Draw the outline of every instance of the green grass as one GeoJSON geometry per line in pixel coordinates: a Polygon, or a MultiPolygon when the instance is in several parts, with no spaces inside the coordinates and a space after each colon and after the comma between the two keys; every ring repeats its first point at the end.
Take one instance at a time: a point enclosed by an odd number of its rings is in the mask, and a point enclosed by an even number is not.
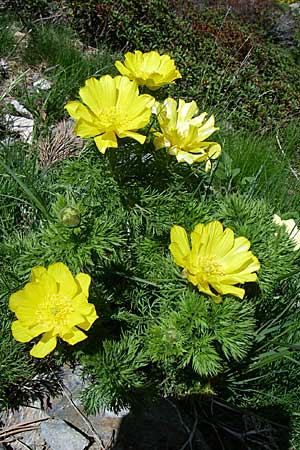
{"type": "Polygon", "coordinates": [[[4,57],[10,54],[13,50],[16,43],[11,25],[12,25],[12,20],[9,16],[5,15],[0,15],[0,57],[4,57]]]}
{"type": "Polygon", "coordinates": [[[39,108],[46,112],[47,124],[54,122],[61,118],[65,115],[64,106],[68,100],[77,96],[79,88],[83,85],[86,79],[93,76],[98,77],[107,73],[114,72],[113,65],[116,55],[105,45],[91,52],[84,52],[79,48],[81,44],[73,31],[65,26],[40,25],[35,27],[30,34],[28,45],[23,54],[23,63],[30,66],[42,65],[47,68],[41,74],[52,82],[52,87],[49,92],[34,96],[25,94],[23,98],[28,107],[33,111],[37,109],[36,104],[43,105],[39,108]]]}
{"type": "Polygon", "coordinates": [[[266,132],[262,134],[244,131],[232,130],[222,132],[222,126],[218,136],[223,144],[223,154],[220,159],[219,165],[214,177],[215,188],[225,193],[232,192],[240,192],[247,193],[252,197],[263,198],[280,211],[284,212],[293,211],[299,207],[298,198],[300,191],[300,180],[298,150],[299,149],[300,129],[299,124],[293,122],[280,132],[266,132]]]}

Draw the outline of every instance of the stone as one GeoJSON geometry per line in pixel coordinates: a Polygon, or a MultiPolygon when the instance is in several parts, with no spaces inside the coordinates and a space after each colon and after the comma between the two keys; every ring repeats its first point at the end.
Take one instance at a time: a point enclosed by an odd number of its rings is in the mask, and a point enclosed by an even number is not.
{"type": "Polygon", "coordinates": [[[27,34],[23,32],[17,31],[14,34],[14,38],[17,40],[22,40],[26,38],[27,34]]]}
{"type": "Polygon", "coordinates": [[[64,420],[73,425],[76,429],[80,429],[89,436],[94,436],[96,434],[107,444],[111,439],[113,434],[118,431],[121,421],[130,411],[125,409],[118,414],[108,410],[102,411],[97,414],[86,416],[86,420],[84,420],[85,412],[80,400],[80,395],[83,389],[89,385],[82,380],[82,369],[79,365],[75,370],[67,367],[64,368],[63,373],[64,391],[62,396],[52,399],[51,404],[51,408],[46,412],[52,417],[57,419],[64,420]]]}
{"type": "Polygon", "coordinates": [[[32,115],[18,100],[14,99],[9,99],[5,101],[7,102],[5,103],[12,105],[17,113],[18,113],[22,116],[32,119],[33,119],[33,117],[32,115]]]}
{"type": "Polygon", "coordinates": [[[87,439],[81,433],[77,431],[73,428],[68,425],[65,421],[57,419],[53,419],[46,422],[41,423],[41,434],[46,442],[50,447],[51,450],[66,450],[66,448],[74,450],[83,450],[87,448],[91,442],[87,439]]]}
{"type": "MultiPolygon", "coordinates": [[[[16,430],[16,434],[9,436],[7,440],[10,441],[14,441],[12,445],[13,450],[24,450],[25,446],[27,446],[33,450],[39,450],[44,448],[44,439],[41,437],[39,428],[40,422],[48,419],[47,413],[41,409],[40,402],[36,401],[32,406],[21,406],[18,410],[14,411],[3,412],[0,416],[0,421],[5,425],[2,430],[13,428],[16,430]],[[27,424],[27,432],[26,429],[25,424],[27,424]]],[[[0,450],[2,448],[0,444],[0,450]]]]}
{"type": "Polygon", "coordinates": [[[279,20],[276,21],[274,25],[272,30],[271,31],[273,37],[276,41],[281,42],[288,45],[292,45],[294,40],[295,22],[294,18],[289,14],[287,13],[281,16],[279,20]]]}
{"type": "Polygon", "coordinates": [[[41,78],[39,79],[33,83],[33,88],[38,91],[47,91],[47,90],[51,89],[52,83],[49,81],[43,78],[41,78]]]}
{"type": "Polygon", "coordinates": [[[24,142],[30,144],[32,143],[32,140],[34,123],[33,119],[29,118],[16,116],[9,114],[5,114],[4,117],[5,122],[6,122],[9,129],[10,130],[18,134],[19,138],[24,142]]]}
{"type": "Polygon", "coordinates": [[[300,13],[300,3],[296,2],[298,3],[293,3],[289,4],[289,6],[290,10],[295,11],[298,13],[300,13]]]}

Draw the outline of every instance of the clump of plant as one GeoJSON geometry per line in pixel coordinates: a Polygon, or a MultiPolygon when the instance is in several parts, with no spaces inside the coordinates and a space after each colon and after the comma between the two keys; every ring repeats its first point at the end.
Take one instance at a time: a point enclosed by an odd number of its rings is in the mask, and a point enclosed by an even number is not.
{"type": "Polygon", "coordinates": [[[21,0],[3,0],[0,6],[0,12],[2,11],[9,12],[15,15],[26,25],[30,24],[34,20],[43,18],[47,17],[55,12],[57,13],[58,7],[58,2],[54,0],[55,1],[39,0],[26,0],[25,2],[21,0]]]}
{"type": "MultiPolygon", "coordinates": [[[[294,320],[296,275],[298,270],[300,234],[296,223],[275,218],[273,209],[264,201],[237,194],[226,195],[213,184],[222,152],[221,144],[208,138],[217,130],[214,117],[198,111],[197,102],[169,97],[159,101],[165,85],[179,79],[182,75],[171,58],[155,51],[145,52],[126,53],[124,62],[117,61],[116,66],[122,75],[89,78],[79,92],[79,99],[69,101],[64,107],[75,120],[75,133],[90,143],[77,159],[63,160],[55,166],[39,169],[39,176],[51,194],[42,201],[5,163],[6,173],[33,202],[39,219],[28,231],[16,224],[14,233],[7,233],[0,246],[3,276],[12,273],[17,281],[4,294],[5,303],[15,315],[11,327],[14,338],[39,361],[44,357],[58,361],[72,359],[80,360],[91,383],[83,393],[83,400],[89,413],[107,406],[117,411],[124,407],[140,406],[146,401],[168,396],[179,398],[200,394],[205,397],[219,396],[226,400],[236,396],[235,404],[274,404],[273,398],[267,398],[267,383],[272,378],[275,392],[279,392],[284,380],[275,378],[279,363],[289,361],[295,375],[299,362],[297,344],[300,331],[299,321],[294,320]],[[259,396],[247,388],[252,376],[260,378],[259,396]]],[[[289,411],[298,412],[297,387],[292,380],[289,395],[281,394],[282,404],[292,401],[289,411]]]]}

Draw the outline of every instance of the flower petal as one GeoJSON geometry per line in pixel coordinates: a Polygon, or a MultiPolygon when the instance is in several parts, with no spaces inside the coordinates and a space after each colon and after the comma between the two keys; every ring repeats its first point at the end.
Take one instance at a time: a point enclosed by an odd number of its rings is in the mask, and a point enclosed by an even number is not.
{"type": "Polygon", "coordinates": [[[230,285],[226,285],[222,283],[213,286],[214,289],[222,295],[228,295],[232,294],[233,296],[237,296],[238,298],[243,299],[245,294],[245,290],[241,288],[239,288],[235,286],[230,285]]]}
{"type": "Polygon", "coordinates": [[[62,338],[62,339],[71,345],[74,345],[79,342],[82,341],[87,338],[87,335],[80,330],[75,327],[72,327],[67,333],[60,337],[62,338]]]}
{"type": "Polygon", "coordinates": [[[43,358],[54,350],[57,344],[57,340],[56,336],[53,336],[51,332],[49,332],[44,334],[40,341],[31,349],[30,354],[32,356],[38,358],[43,358]]]}
{"type": "Polygon", "coordinates": [[[95,306],[89,304],[90,307],[91,305],[91,309],[90,313],[85,316],[85,320],[83,322],[79,323],[78,322],[78,327],[79,327],[85,330],[89,330],[89,329],[95,321],[99,317],[96,312],[95,306]]]}
{"type": "Polygon", "coordinates": [[[36,281],[40,281],[40,278],[47,273],[47,271],[45,267],[41,266],[37,266],[33,268],[32,267],[31,274],[31,281],[35,282],[36,281]]]}
{"type": "Polygon", "coordinates": [[[91,278],[88,274],[80,272],[80,273],[76,275],[75,280],[78,284],[81,290],[86,297],[90,296],[89,295],[89,287],[91,282],[91,278]]]}
{"type": "Polygon", "coordinates": [[[131,137],[131,138],[136,140],[137,141],[141,144],[145,144],[144,143],[146,139],[146,136],[140,134],[135,132],[127,131],[122,131],[124,132],[119,132],[118,135],[120,138],[131,137]]]}
{"type": "Polygon", "coordinates": [[[70,298],[74,297],[77,292],[78,288],[72,274],[66,265],[60,262],[52,264],[48,268],[48,272],[58,284],[58,294],[63,297],[67,297],[70,298]]]}
{"type": "Polygon", "coordinates": [[[124,76],[126,76],[130,78],[131,72],[126,68],[122,62],[118,61],[116,61],[115,64],[115,66],[120,73],[124,76]]]}
{"type": "Polygon", "coordinates": [[[109,148],[117,148],[118,146],[116,135],[114,132],[108,132],[106,133],[105,133],[100,136],[95,137],[94,142],[95,140],[96,145],[100,152],[104,154],[108,147],[109,148]]]}
{"type": "Polygon", "coordinates": [[[76,122],[74,131],[77,136],[88,138],[96,136],[102,132],[102,128],[100,128],[98,124],[90,121],[88,121],[84,118],[81,118],[76,122]]]}
{"type": "Polygon", "coordinates": [[[20,320],[15,320],[17,321],[12,322],[11,326],[12,334],[15,340],[19,342],[27,342],[31,341],[34,337],[28,328],[22,324],[20,320]]]}
{"type": "MultiPolygon", "coordinates": [[[[86,85],[79,90],[79,94],[82,100],[89,108],[93,113],[97,115],[101,111],[102,107],[102,101],[101,94],[103,94],[103,89],[101,89],[101,85],[96,78],[93,77],[86,80],[85,84],[86,85]]],[[[105,76],[108,77],[110,76],[105,76]]]]}
{"type": "Polygon", "coordinates": [[[186,231],[183,227],[176,225],[171,228],[171,244],[168,246],[171,252],[174,259],[175,263],[181,267],[184,267],[185,263],[185,258],[190,252],[190,248],[186,231]]]}

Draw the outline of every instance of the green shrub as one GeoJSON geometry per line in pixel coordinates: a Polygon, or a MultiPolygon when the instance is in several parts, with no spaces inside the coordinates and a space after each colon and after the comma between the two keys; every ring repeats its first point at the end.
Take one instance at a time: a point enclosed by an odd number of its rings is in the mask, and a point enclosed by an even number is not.
{"type": "Polygon", "coordinates": [[[27,1],[19,0],[2,0],[0,7],[0,11],[10,12],[17,16],[24,24],[29,24],[35,19],[39,19],[47,16],[56,9],[58,5],[56,1],[40,0],[25,0],[27,1]]]}

